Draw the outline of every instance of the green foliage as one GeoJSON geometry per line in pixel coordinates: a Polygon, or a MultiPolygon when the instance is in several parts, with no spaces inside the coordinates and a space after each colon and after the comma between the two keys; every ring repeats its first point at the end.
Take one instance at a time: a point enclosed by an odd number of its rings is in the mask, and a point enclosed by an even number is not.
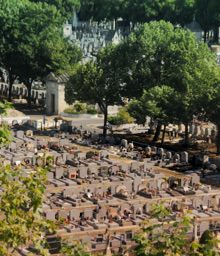
{"type": "Polygon", "coordinates": [[[65,88],[65,98],[68,104],[73,104],[77,100],[91,104],[97,103],[100,109],[104,115],[104,123],[103,134],[106,135],[106,127],[108,112],[108,106],[122,103],[122,94],[123,88],[121,85],[121,78],[117,70],[116,62],[117,60],[117,52],[115,46],[108,46],[100,51],[95,62],[89,62],[85,64],[81,64],[76,71],[71,77],[65,88]]]}
{"type": "Polygon", "coordinates": [[[29,98],[30,101],[30,91],[33,80],[42,79],[51,72],[59,74],[67,73],[71,73],[74,68],[75,63],[81,59],[81,53],[79,49],[64,38],[62,29],[63,21],[61,14],[54,5],[49,5],[43,1],[44,2],[35,3],[27,1],[18,1],[13,4],[8,0],[2,4],[0,0],[0,20],[1,28],[0,35],[2,39],[0,43],[0,63],[3,68],[5,68],[9,76],[9,100],[11,97],[11,91],[12,85],[16,78],[28,86],[29,98]]]}
{"type": "Polygon", "coordinates": [[[45,249],[44,233],[51,228],[50,223],[43,220],[40,209],[43,201],[43,195],[45,190],[46,176],[46,171],[42,169],[33,170],[28,176],[23,174],[23,171],[19,168],[13,168],[9,166],[3,167],[2,165],[0,173],[0,182],[2,190],[0,205],[0,210],[2,215],[2,219],[0,223],[0,255],[13,255],[12,252],[22,246],[27,246],[32,244],[40,251],[41,255],[49,255],[45,249]]]}
{"type": "Polygon", "coordinates": [[[134,120],[130,115],[127,110],[127,107],[123,107],[119,109],[119,111],[116,116],[109,116],[108,118],[108,122],[113,125],[117,125],[128,124],[132,123],[134,120]]]}
{"type": "Polygon", "coordinates": [[[168,86],[156,86],[149,89],[150,90],[145,90],[143,95],[138,102],[138,100],[134,100],[129,103],[128,108],[129,113],[140,123],[145,122],[146,116],[150,116],[154,120],[160,121],[161,123],[166,124],[170,122],[178,120],[178,106],[179,98],[177,92],[172,88],[168,86]]]}
{"type": "MultiPolygon", "coordinates": [[[[12,135],[7,124],[1,123],[0,128],[0,146],[6,145],[12,141],[12,135]]],[[[2,102],[0,102],[0,115],[2,116],[6,116],[9,109],[13,108],[12,104],[10,102],[4,101],[2,102]]]]}
{"type": "MultiPolygon", "coordinates": [[[[139,123],[143,123],[147,114],[154,119],[159,120],[166,124],[167,122],[182,123],[187,124],[196,116],[202,113],[207,106],[215,87],[219,80],[219,73],[215,57],[206,44],[198,42],[193,33],[187,30],[180,28],[176,28],[171,24],[163,21],[153,22],[142,25],[133,33],[129,36],[127,40],[118,47],[119,57],[117,60],[120,68],[118,68],[124,83],[126,84],[125,96],[138,99],[130,104],[130,113],[139,123]]],[[[185,143],[188,144],[187,133],[185,143]]]]}
{"type": "Polygon", "coordinates": [[[80,5],[80,0],[30,0],[33,2],[38,2],[47,3],[47,4],[55,6],[58,11],[60,12],[64,19],[65,20],[72,18],[73,12],[74,10],[78,10],[80,5]]]}
{"type": "Polygon", "coordinates": [[[5,101],[1,102],[0,103],[0,115],[4,116],[8,114],[7,113],[8,110],[13,108],[13,107],[12,103],[5,101]]]}
{"type": "Polygon", "coordinates": [[[81,4],[80,15],[81,19],[86,20],[92,19],[97,21],[106,20],[110,20],[119,18],[123,18],[123,19],[127,24],[131,21],[135,23],[138,22],[148,22],[154,20],[159,20],[163,19],[169,21],[171,21],[175,24],[183,24],[187,23],[191,21],[193,17],[194,5],[194,0],[135,0],[113,0],[115,1],[107,0],[81,0],[81,4]]]}
{"type": "Polygon", "coordinates": [[[189,231],[193,224],[192,219],[188,216],[183,213],[181,217],[176,217],[171,213],[170,209],[168,209],[163,205],[156,205],[152,207],[151,215],[154,219],[147,221],[143,222],[142,232],[139,233],[135,238],[137,245],[135,249],[135,255],[140,256],[180,256],[184,255],[191,256],[206,256],[210,255],[217,256],[218,254],[216,245],[217,245],[216,241],[213,236],[210,238],[209,243],[213,245],[208,247],[208,243],[202,244],[197,243],[199,242],[193,241],[191,242],[187,236],[188,231],[189,231]]]}
{"type": "Polygon", "coordinates": [[[12,140],[12,134],[8,126],[9,125],[3,124],[0,127],[0,146],[6,145],[10,143],[12,140]]]}
{"type": "Polygon", "coordinates": [[[73,106],[68,108],[64,110],[65,113],[72,114],[97,114],[97,111],[94,106],[90,105],[85,104],[87,103],[75,102],[73,106]]]}
{"type": "Polygon", "coordinates": [[[199,23],[202,27],[202,28],[205,32],[205,41],[207,40],[206,35],[208,31],[214,28],[218,28],[220,24],[220,8],[219,1],[217,0],[196,0],[195,9],[196,7],[196,18],[199,23]]]}
{"type": "Polygon", "coordinates": [[[61,251],[63,255],[68,256],[91,256],[91,254],[86,251],[84,245],[83,246],[80,242],[76,242],[72,244],[64,243],[63,242],[62,247],[61,251]]]}

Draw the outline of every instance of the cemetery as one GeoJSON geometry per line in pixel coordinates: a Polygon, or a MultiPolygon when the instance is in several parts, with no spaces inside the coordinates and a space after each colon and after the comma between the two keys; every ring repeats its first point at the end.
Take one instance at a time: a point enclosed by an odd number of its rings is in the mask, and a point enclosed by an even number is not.
{"type": "MultiPolygon", "coordinates": [[[[60,238],[70,242],[79,240],[87,246],[89,251],[106,253],[106,249],[116,253],[122,248],[131,248],[135,245],[132,238],[140,228],[143,221],[147,219],[152,220],[150,210],[152,205],[162,203],[172,210],[174,218],[178,218],[180,213],[189,210],[194,218],[194,223],[189,235],[193,238],[199,238],[206,229],[215,230],[220,230],[220,190],[212,187],[211,177],[220,177],[217,171],[218,167],[210,158],[204,157],[204,165],[193,170],[188,152],[173,152],[157,146],[138,147],[124,139],[120,141],[114,138],[103,141],[100,136],[82,128],[73,127],[67,132],[58,130],[54,132],[49,130],[43,131],[22,130],[22,126],[13,129],[13,141],[8,145],[0,149],[1,162],[4,166],[11,164],[14,168],[19,166],[27,176],[38,167],[48,165],[46,193],[42,207],[42,213],[45,218],[56,223],[57,229],[54,235],[49,234],[47,238],[52,254],[58,251],[60,238]],[[187,166],[187,171],[179,173],[178,168],[187,166]],[[203,175],[202,169],[210,171],[209,175],[203,175]]],[[[24,249],[21,254],[27,256],[28,250],[24,249]]]]}
{"type": "Polygon", "coordinates": [[[182,256],[218,256],[220,251],[220,175],[220,11],[219,0],[181,0],[145,1],[133,0],[24,0],[0,0],[0,200],[0,256],[23,256],[36,255],[73,256],[77,255],[88,256],[97,255],[116,256],[159,256],[177,255],[182,256]]]}

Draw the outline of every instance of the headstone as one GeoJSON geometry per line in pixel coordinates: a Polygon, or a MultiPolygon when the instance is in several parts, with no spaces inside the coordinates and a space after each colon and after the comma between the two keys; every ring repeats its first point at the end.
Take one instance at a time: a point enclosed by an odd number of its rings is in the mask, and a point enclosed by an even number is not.
{"type": "Polygon", "coordinates": [[[16,137],[19,138],[24,138],[24,131],[20,130],[19,129],[16,133],[16,137]]]}
{"type": "Polygon", "coordinates": [[[86,178],[88,174],[88,167],[82,166],[80,166],[78,170],[78,174],[80,178],[86,178]]]}
{"type": "Polygon", "coordinates": [[[164,154],[164,149],[162,148],[158,148],[157,153],[161,158],[164,154]]]}
{"type": "Polygon", "coordinates": [[[134,149],[134,145],[133,142],[131,143],[129,143],[128,146],[129,149],[132,150],[134,149]]]}
{"type": "Polygon", "coordinates": [[[145,150],[146,154],[150,155],[151,153],[151,146],[150,148],[149,146],[145,148],[145,150]]]}
{"type": "Polygon", "coordinates": [[[166,158],[168,159],[172,159],[172,154],[169,150],[166,154],[166,158]]]}
{"type": "Polygon", "coordinates": [[[180,162],[180,155],[176,153],[173,158],[173,159],[176,163],[180,162]]]}
{"type": "Polygon", "coordinates": [[[105,150],[101,150],[103,151],[100,151],[100,158],[107,158],[109,156],[109,152],[105,150]]]}
{"type": "Polygon", "coordinates": [[[181,162],[188,163],[189,159],[189,155],[188,152],[185,151],[181,153],[181,159],[180,157],[181,162]]]}
{"type": "Polygon", "coordinates": [[[125,148],[129,147],[128,146],[128,141],[124,139],[122,140],[121,141],[121,146],[125,148]]]}
{"type": "Polygon", "coordinates": [[[151,148],[152,153],[155,154],[157,153],[157,147],[153,146],[151,148]]]}
{"type": "Polygon", "coordinates": [[[181,155],[181,162],[188,163],[188,159],[189,161],[188,156],[188,152],[184,151],[186,152],[182,152],[181,155]]]}
{"type": "Polygon", "coordinates": [[[197,136],[199,136],[201,133],[201,127],[198,125],[195,126],[195,131],[194,135],[197,136]]]}
{"type": "Polygon", "coordinates": [[[207,137],[211,136],[211,129],[209,128],[205,128],[205,136],[207,137]]]}
{"type": "Polygon", "coordinates": [[[64,169],[61,167],[56,167],[55,172],[55,178],[58,179],[62,178],[64,173],[64,169]]]}
{"type": "Polygon", "coordinates": [[[205,128],[203,127],[201,127],[201,136],[204,136],[205,134],[205,128]]]}
{"type": "Polygon", "coordinates": [[[27,130],[25,133],[26,137],[33,137],[33,131],[31,130],[27,130]]]}

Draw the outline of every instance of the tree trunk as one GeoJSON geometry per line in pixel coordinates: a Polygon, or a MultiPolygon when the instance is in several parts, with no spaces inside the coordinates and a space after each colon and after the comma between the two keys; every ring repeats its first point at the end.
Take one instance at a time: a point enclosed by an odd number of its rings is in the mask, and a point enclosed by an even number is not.
{"type": "Polygon", "coordinates": [[[31,89],[32,87],[30,83],[28,83],[27,85],[26,83],[27,89],[27,93],[28,91],[27,98],[28,106],[31,106],[31,89]]]}
{"type": "Polygon", "coordinates": [[[207,30],[204,30],[204,41],[206,44],[207,38],[207,30]]]}
{"type": "Polygon", "coordinates": [[[219,40],[219,29],[220,28],[216,27],[214,29],[214,39],[213,37],[214,42],[218,44],[219,40]]]}
{"type": "Polygon", "coordinates": [[[217,155],[220,155],[220,122],[216,124],[217,128],[216,145],[217,149],[217,155]]]}
{"type": "Polygon", "coordinates": [[[107,126],[108,112],[107,107],[106,110],[104,112],[104,119],[103,132],[103,136],[106,137],[107,133],[107,126]]]}
{"type": "Polygon", "coordinates": [[[11,101],[12,99],[12,89],[14,81],[10,76],[9,79],[8,87],[9,85],[8,90],[8,101],[11,101]]]}
{"type": "Polygon", "coordinates": [[[163,134],[162,134],[161,147],[164,143],[165,136],[166,130],[166,125],[164,125],[163,134]]]}
{"type": "Polygon", "coordinates": [[[153,139],[152,142],[157,142],[159,138],[161,130],[162,125],[161,122],[158,122],[155,134],[153,139]]]}
{"type": "Polygon", "coordinates": [[[187,148],[189,145],[189,130],[188,125],[189,125],[187,121],[185,124],[185,140],[184,144],[187,148]]]}
{"type": "Polygon", "coordinates": [[[107,127],[108,111],[108,105],[102,102],[103,103],[98,103],[100,109],[104,115],[104,119],[103,130],[103,136],[106,137],[107,133],[107,127]]]}

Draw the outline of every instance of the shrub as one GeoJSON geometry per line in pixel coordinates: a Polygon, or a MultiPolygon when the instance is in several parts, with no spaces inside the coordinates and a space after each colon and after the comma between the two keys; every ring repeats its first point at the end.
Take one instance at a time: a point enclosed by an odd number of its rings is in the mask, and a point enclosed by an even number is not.
{"type": "Polygon", "coordinates": [[[117,125],[128,124],[132,123],[134,120],[127,111],[127,108],[126,107],[122,107],[119,111],[117,115],[115,116],[111,116],[108,118],[108,122],[113,125],[117,125]]]}
{"type": "Polygon", "coordinates": [[[85,104],[87,103],[76,102],[73,106],[68,108],[64,110],[64,113],[71,114],[97,114],[97,111],[94,106],[90,105],[85,104]]]}
{"type": "Polygon", "coordinates": [[[97,114],[98,113],[94,106],[92,106],[88,105],[87,108],[87,114],[97,114]]]}

